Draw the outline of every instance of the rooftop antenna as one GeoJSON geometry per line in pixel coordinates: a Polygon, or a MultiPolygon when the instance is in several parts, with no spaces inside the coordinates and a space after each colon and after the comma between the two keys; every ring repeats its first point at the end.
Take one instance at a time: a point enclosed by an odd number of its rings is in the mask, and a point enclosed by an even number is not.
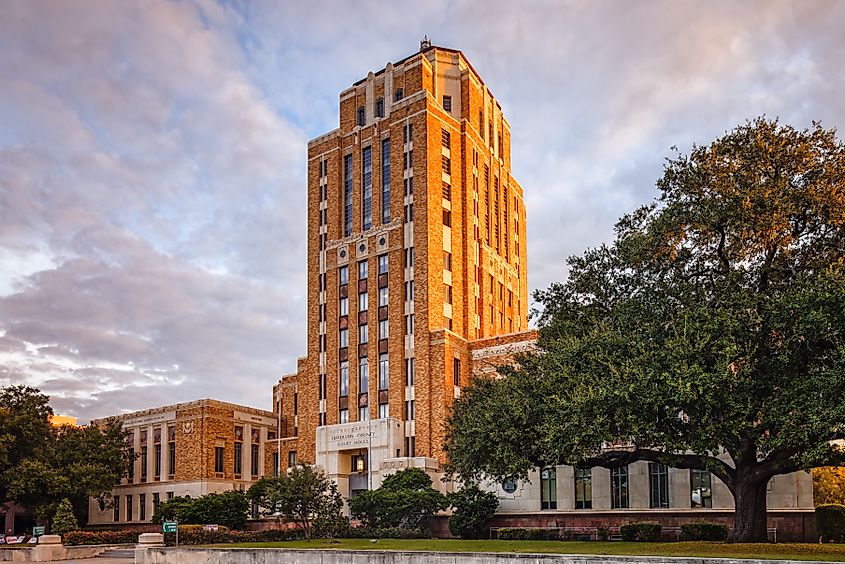
{"type": "Polygon", "coordinates": [[[420,42],[420,50],[421,52],[431,48],[431,40],[426,36],[428,35],[424,35],[423,39],[420,42]]]}

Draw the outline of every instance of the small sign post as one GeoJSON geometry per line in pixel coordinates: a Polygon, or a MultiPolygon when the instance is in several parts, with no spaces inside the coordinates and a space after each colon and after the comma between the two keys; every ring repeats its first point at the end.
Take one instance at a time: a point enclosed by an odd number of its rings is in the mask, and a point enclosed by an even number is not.
{"type": "Polygon", "coordinates": [[[176,539],[175,541],[177,548],[179,544],[179,539],[178,520],[174,520],[170,521],[162,521],[162,529],[164,533],[176,533],[176,539]]]}
{"type": "Polygon", "coordinates": [[[44,535],[46,531],[46,527],[44,526],[34,526],[33,529],[33,536],[38,537],[44,535]]]}

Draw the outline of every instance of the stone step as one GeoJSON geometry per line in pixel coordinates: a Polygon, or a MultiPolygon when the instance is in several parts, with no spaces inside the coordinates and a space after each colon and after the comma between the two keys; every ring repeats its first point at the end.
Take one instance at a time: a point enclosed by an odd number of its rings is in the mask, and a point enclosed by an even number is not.
{"type": "Polygon", "coordinates": [[[131,559],[135,557],[134,549],[109,549],[100,554],[99,556],[105,558],[122,558],[131,559]]]}

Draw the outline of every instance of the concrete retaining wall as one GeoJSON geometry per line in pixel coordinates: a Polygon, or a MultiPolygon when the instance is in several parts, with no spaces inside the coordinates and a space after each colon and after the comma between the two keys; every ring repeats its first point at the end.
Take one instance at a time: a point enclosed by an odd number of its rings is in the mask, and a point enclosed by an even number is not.
{"type": "Polygon", "coordinates": [[[740,560],[699,558],[566,555],[460,553],[436,553],[366,550],[367,551],[329,550],[249,549],[151,548],[146,551],[143,564],[625,564],[630,563],[651,564],[799,564],[781,560],[740,560]]]}
{"type": "Polygon", "coordinates": [[[125,548],[132,545],[98,545],[76,546],[50,545],[40,546],[36,545],[31,547],[9,548],[0,548],[0,561],[17,562],[45,562],[59,560],[69,560],[93,558],[98,556],[110,548],[125,548]]]}

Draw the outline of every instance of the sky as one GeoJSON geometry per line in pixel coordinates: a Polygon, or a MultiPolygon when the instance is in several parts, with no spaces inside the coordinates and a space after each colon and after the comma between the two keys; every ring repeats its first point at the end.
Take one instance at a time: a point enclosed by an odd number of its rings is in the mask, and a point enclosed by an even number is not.
{"type": "Polygon", "coordinates": [[[305,161],[307,140],[337,128],[338,94],[360,78],[418,50],[423,34],[439,45],[462,50],[501,103],[512,130],[512,173],[524,188],[527,212],[529,286],[532,290],[566,278],[566,257],[611,240],[616,219],[657,196],[655,185],[673,145],[684,153],[761,114],[804,129],[817,119],[825,128],[845,127],[845,2],[804,0],[726,1],[464,1],[426,0],[403,2],[85,0],[81,2],[2,0],[0,12],[0,385],[29,384],[49,394],[55,410],[82,420],[206,397],[270,409],[272,384],[305,353],[305,161]]]}

